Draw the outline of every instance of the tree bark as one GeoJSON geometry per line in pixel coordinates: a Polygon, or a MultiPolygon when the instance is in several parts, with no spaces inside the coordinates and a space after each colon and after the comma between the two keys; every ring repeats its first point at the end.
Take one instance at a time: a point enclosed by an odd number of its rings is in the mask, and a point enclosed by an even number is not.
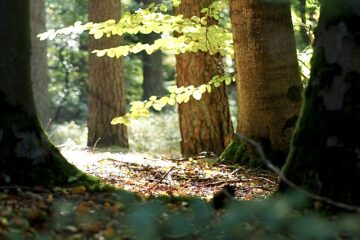
{"type": "MultiPolygon", "coordinates": [[[[284,163],[289,147],[290,139],[297,119],[301,101],[302,84],[300,78],[297,60],[293,28],[291,20],[290,3],[286,1],[258,1],[246,0],[240,1],[230,0],[230,11],[234,40],[238,101],[238,109],[237,132],[261,142],[269,156],[276,164],[280,165],[284,163]]],[[[250,146],[246,145],[235,139],[223,154],[222,159],[226,161],[235,161],[253,166],[257,166],[262,164],[254,154],[250,146]]]]}
{"type": "MultiPolygon", "coordinates": [[[[179,105],[179,120],[181,136],[181,150],[183,155],[193,155],[203,151],[212,152],[216,154],[220,154],[231,140],[233,135],[233,129],[230,116],[227,96],[225,85],[215,89],[209,94],[204,94],[200,101],[191,100],[188,103],[179,105]]],[[[223,66],[221,57],[218,55],[211,55],[205,52],[199,52],[195,53],[176,54],[176,81],[178,86],[187,86],[192,85],[197,86],[209,82],[214,75],[223,75],[223,66]]],[[[211,5],[212,0],[182,0],[181,5],[175,9],[175,15],[182,14],[184,17],[201,16],[200,10],[211,5]]]]}
{"type": "Polygon", "coordinates": [[[0,43],[3,49],[0,55],[0,154],[0,185],[17,184],[29,186],[40,185],[50,186],[69,184],[71,180],[84,181],[90,181],[91,179],[65,160],[54,146],[49,142],[40,125],[35,108],[32,91],[31,82],[31,69],[30,65],[31,49],[30,20],[30,0],[4,0],[0,2],[0,43]]]}
{"type": "Polygon", "coordinates": [[[46,30],[45,7],[44,0],[32,0],[30,3],[30,18],[31,40],[31,74],[32,84],[36,109],[43,127],[46,127],[50,117],[48,99],[48,74],[47,55],[46,57],[47,50],[47,46],[46,41],[40,41],[37,35],[45,31],[46,30]]]}
{"type": "MultiPolygon", "coordinates": [[[[96,40],[90,35],[89,40],[89,89],[88,136],[88,146],[94,146],[94,145],[106,147],[116,145],[123,147],[128,147],[128,136],[126,126],[122,125],[112,126],[110,123],[113,117],[124,115],[126,112],[125,91],[124,87],[122,59],[103,57],[100,58],[90,52],[96,49],[104,49],[114,47],[120,45],[121,37],[106,37],[96,40]]],[[[119,20],[120,16],[120,0],[89,0],[89,21],[94,22],[99,22],[111,19],[119,20]]]]}
{"type": "MultiPolygon", "coordinates": [[[[150,55],[145,52],[141,52],[142,67],[143,73],[143,100],[148,100],[152,96],[157,96],[159,97],[165,94],[164,84],[163,69],[163,62],[162,64],[163,56],[162,51],[159,50],[150,55]]],[[[152,33],[148,34],[143,34],[139,35],[140,42],[147,44],[153,44],[155,40],[159,39],[161,36],[157,33],[152,33]]],[[[141,2],[145,7],[152,3],[158,4],[161,3],[161,0],[150,0],[146,1],[140,0],[135,1],[140,4],[141,2]]]]}
{"type": "MultiPolygon", "coordinates": [[[[148,100],[152,96],[156,96],[160,97],[164,95],[165,91],[163,83],[164,82],[163,73],[162,56],[162,52],[159,50],[150,55],[146,54],[147,53],[142,53],[141,57],[142,61],[143,77],[143,100],[148,100]]],[[[140,38],[142,43],[146,43],[151,44],[160,37],[159,34],[151,33],[152,34],[145,35],[140,38]]]]}
{"type": "MultiPolygon", "coordinates": [[[[320,18],[315,39],[315,49],[312,61],[312,69],[309,84],[305,92],[305,96],[299,121],[292,141],[291,150],[284,168],[284,175],[296,184],[318,195],[342,202],[360,206],[360,189],[358,185],[360,181],[360,124],[360,36],[360,2],[356,0],[347,0],[341,1],[329,0],[322,2],[320,18]]],[[[286,189],[286,184],[281,182],[280,189],[286,189]]]]}
{"type": "Polygon", "coordinates": [[[311,43],[307,28],[306,13],[306,0],[299,0],[300,2],[300,13],[301,21],[303,25],[300,27],[300,31],[302,39],[303,42],[305,46],[309,46],[311,43]]]}

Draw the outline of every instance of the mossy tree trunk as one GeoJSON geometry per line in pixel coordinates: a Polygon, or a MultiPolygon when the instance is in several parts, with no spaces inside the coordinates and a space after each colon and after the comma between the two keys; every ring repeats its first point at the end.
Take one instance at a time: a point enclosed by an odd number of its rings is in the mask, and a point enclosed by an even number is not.
{"type": "MultiPolygon", "coordinates": [[[[312,61],[312,70],[309,85],[306,90],[300,118],[295,131],[290,152],[284,170],[285,176],[296,184],[316,194],[339,201],[360,206],[360,124],[360,24],[360,2],[356,0],[347,0],[341,1],[329,0],[322,3],[319,23],[316,34],[314,55],[312,61]]],[[[286,189],[286,184],[281,182],[281,190],[286,189]]]]}
{"type": "MultiPolygon", "coordinates": [[[[291,18],[290,5],[289,1],[279,1],[245,0],[241,1],[230,0],[230,10],[234,41],[238,101],[238,117],[237,132],[261,142],[270,158],[278,165],[284,163],[289,147],[290,139],[297,119],[301,101],[302,84],[300,78],[297,60],[293,28],[291,18]]],[[[249,146],[242,143],[238,140],[234,140],[221,157],[224,161],[237,162],[256,166],[261,164],[249,146]]]]}
{"type": "MultiPolygon", "coordinates": [[[[223,151],[232,138],[233,132],[225,86],[214,89],[211,94],[204,94],[200,101],[191,100],[187,103],[179,105],[179,120],[181,136],[181,150],[183,155],[193,155],[203,151],[219,154],[223,151]]],[[[176,55],[176,81],[178,86],[187,86],[192,85],[197,86],[209,82],[214,75],[223,75],[223,69],[222,58],[218,55],[213,55],[203,52],[189,53],[176,55]]],[[[211,4],[212,0],[182,0],[181,5],[175,9],[175,15],[181,14],[188,18],[201,15],[200,11],[211,4]]]]}
{"type": "MultiPolygon", "coordinates": [[[[119,116],[125,115],[126,111],[126,106],[124,80],[122,59],[111,58],[107,57],[99,57],[91,53],[94,49],[104,49],[119,46],[122,38],[114,36],[109,38],[105,37],[97,40],[90,36],[89,39],[89,77],[88,134],[88,146],[92,147],[95,145],[105,147],[117,145],[123,147],[128,147],[128,138],[127,127],[124,125],[110,125],[112,118],[119,116]]],[[[100,22],[112,19],[118,20],[120,17],[121,4],[120,0],[89,0],[89,21],[94,22],[100,22]]]]}
{"type": "Polygon", "coordinates": [[[0,56],[0,154],[0,185],[17,184],[30,186],[35,185],[40,185],[51,186],[69,184],[71,180],[86,180],[88,178],[76,168],[65,160],[54,146],[49,142],[40,125],[35,109],[31,84],[31,69],[30,65],[31,49],[30,20],[30,0],[4,0],[0,2],[0,42],[2,49],[0,56]]]}

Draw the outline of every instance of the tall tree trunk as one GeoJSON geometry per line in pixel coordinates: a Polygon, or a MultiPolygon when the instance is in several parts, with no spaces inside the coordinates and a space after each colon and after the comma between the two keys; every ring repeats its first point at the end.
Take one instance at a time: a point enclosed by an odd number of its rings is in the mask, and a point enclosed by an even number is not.
{"type": "MultiPolygon", "coordinates": [[[[285,176],[292,181],[316,194],[339,201],[360,206],[360,124],[360,24],[360,2],[356,0],[347,0],[341,1],[330,0],[322,2],[320,19],[315,38],[315,49],[312,61],[312,68],[310,81],[305,93],[305,97],[299,121],[292,141],[291,150],[284,169],[285,176]]],[[[285,184],[281,182],[281,189],[285,189],[285,184]]]]}
{"type": "MultiPolygon", "coordinates": [[[[193,155],[203,151],[213,152],[219,154],[223,151],[232,138],[233,132],[225,86],[222,86],[213,90],[212,94],[203,94],[201,101],[191,101],[185,104],[180,104],[179,109],[179,120],[181,136],[181,150],[183,155],[193,155]]],[[[176,81],[178,86],[187,86],[191,85],[198,86],[211,80],[214,75],[223,75],[223,66],[221,56],[217,55],[213,55],[203,52],[189,53],[176,55],[176,81]]],[[[211,5],[212,0],[182,0],[181,5],[175,9],[175,15],[182,14],[184,17],[201,16],[200,10],[211,5]]]]}
{"type": "MultiPolygon", "coordinates": [[[[163,73],[162,56],[162,52],[159,50],[150,55],[146,54],[147,53],[142,53],[141,57],[142,61],[143,77],[143,100],[147,100],[152,96],[164,96],[165,92],[163,81],[164,80],[163,73]]],[[[160,37],[159,34],[152,33],[147,35],[143,35],[140,39],[141,42],[151,44],[160,37]]]]}
{"type": "MultiPolygon", "coordinates": [[[[262,143],[267,153],[273,159],[274,163],[283,164],[287,155],[291,136],[297,119],[301,101],[302,86],[299,73],[293,29],[291,18],[290,5],[288,1],[279,1],[245,0],[241,1],[230,0],[230,10],[234,41],[238,100],[238,111],[237,132],[252,138],[262,143]]],[[[250,147],[235,139],[222,155],[222,159],[226,161],[235,161],[253,166],[261,164],[250,147]]]]}
{"type": "Polygon", "coordinates": [[[310,37],[308,33],[307,27],[306,14],[306,0],[299,0],[300,6],[299,5],[300,15],[301,21],[303,25],[301,26],[300,27],[300,31],[303,44],[304,42],[305,47],[310,45],[311,41],[310,42],[310,37]]]}
{"type": "MultiPolygon", "coordinates": [[[[163,96],[165,93],[164,85],[163,68],[163,64],[162,62],[163,58],[163,53],[159,50],[150,55],[145,52],[141,52],[142,67],[143,73],[143,100],[147,100],[152,96],[163,96]]],[[[140,35],[140,42],[146,44],[152,44],[155,40],[160,38],[160,34],[156,33],[152,33],[148,34],[144,34],[140,35]]],[[[161,0],[149,0],[145,1],[141,0],[137,0],[137,3],[143,3],[144,7],[152,3],[156,3],[157,4],[161,3],[161,0]]]]}
{"type": "MultiPolygon", "coordinates": [[[[126,113],[125,91],[124,87],[122,59],[103,57],[100,58],[90,52],[96,49],[104,49],[114,47],[120,45],[121,37],[106,37],[96,40],[90,35],[89,40],[89,97],[88,130],[88,146],[93,146],[96,144],[103,147],[117,145],[123,147],[128,147],[128,136],[126,126],[122,125],[112,126],[110,123],[113,117],[123,115],[126,113]]],[[[120,0],[89,0],[89,21],[94,22],[99,22],[111,19],[119,20],[120,16],[120,0]]]]}
{"type": "Polygon", "coordinates": [[[0,43],[2,47],[2,51],[0,55],[0,157],[0,184],[43,185],[50,186],[61,185],[70,183],[71,177],[78,180],[89,180],[86,176],[64,159],[56,148],[49,142],[40,125],[35,109],[31,84],[31,69],[30,64],[31,50],[30,19],[30,0],[2,0],[0,3],[0,43]]]}
{"type": "Polygon", "coordinates": [[[30,3],[30,18],[31,40],[31,77],[36,109],[40,119],[43,126],[45,128],[49,119],[48,92],[48,69],[46,51],[47,53],[47,46],[46,41],[40,41],[36,34],[44,32],[46,28],[45,7],[44,0],[32,0],[30,3]]]}

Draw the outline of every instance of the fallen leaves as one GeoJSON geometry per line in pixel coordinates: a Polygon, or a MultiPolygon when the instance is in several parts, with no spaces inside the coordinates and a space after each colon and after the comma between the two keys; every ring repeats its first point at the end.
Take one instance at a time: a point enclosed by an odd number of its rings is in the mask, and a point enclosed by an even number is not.
{"type": "Polygon", "coordinates": [[[163,156],[159,157],[135,154],[101,153],[86,150],[83,154],[77,153],[75,158],[69,158],[71,162],[87,173],[94,175],[119,188],[138,193],[138,197],[121,196],[108,193],[90,193],[84,185],[71,188],[56,188],[51,190],[42,188],[0,187],[0,238],[7,236],[22,236],[30,239],[40,235],[52,239],[113,239],[119,236],[126,236],[125,225],[120,221],[135,199],[144,199],[157,196],[194,196],[209,200],[224,186],[229,184],[235,188],[235,198],[243,200],[266,197],[274,191],[277,185],[277,178],[268,172],[262,171],[253,171],[237,166],[232,166],[217,164],[213,156],[204,155],[187,159],[169,159],[163,156]],[[49,219],[61,219],[61,221],[55,221],[49,219]],[[78,157],[84,155],[86,159],[78,157]]]}

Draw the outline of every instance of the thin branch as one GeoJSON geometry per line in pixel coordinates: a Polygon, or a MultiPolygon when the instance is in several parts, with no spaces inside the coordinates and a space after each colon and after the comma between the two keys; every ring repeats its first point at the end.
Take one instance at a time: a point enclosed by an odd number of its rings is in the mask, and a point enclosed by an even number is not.
{"type": "Polygon", "coordinates": [[[170,170],[165,173],[160,180],[151,187],[146,191],[148,193],[149,192],[157,186],[167,177],[169,173],[175,169],[175,166],[173,166],[170,170]]]}
{"type": "Polygon", "coordinates": [[[261,159],[267,167],[278,175],[282,181],[292,188],[295,189],[301,193],[314,200],[320,201],[330,205],[350,211],[352,211],[360,213],[360,207],[355,206],[340,202],[335,201],[326,197],[323,197],[312,193],[300,187],[290,180],[284,176],[280,169],[273,165],[266,156],[262,147],[261,144],[241,134],[237,133],[234,134],[240,139],[250,144],[254,147],[256,151],[259,155],[261,159]]]}

